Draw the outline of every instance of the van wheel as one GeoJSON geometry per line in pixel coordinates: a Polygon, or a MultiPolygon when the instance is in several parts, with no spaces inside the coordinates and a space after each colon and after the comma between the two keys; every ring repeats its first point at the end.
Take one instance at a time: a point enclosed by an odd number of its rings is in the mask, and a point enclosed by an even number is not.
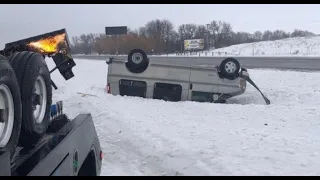
{"type": "Polygon", "coordinates": [[[16,149],[18,142],[21,128],[22,118],[22,111],[21,102],[20,91],[17,79],[15,74],[8,60],[4,56],[0,56],[0,151],[5,151],[10,152],[10,159],[12,159],[16,149]]]}
{"type": "Polygon", "coordinates": [[[227,58],[223,60],[220,65],[220,69],[221,73],[223,76],[224,77],[229,79],[233,79],[238,76],[238,75],[240,68],[240,64],[236,59],[232,58],[227,58]]]}
{"type": "Polygon", "coordinates": [[[135,49],[131,51],[130,52],[128,56],[128,61],[126,63],[126,67],[130,72],[135,73],[140,73],[144,72],[147,68],[149,64],[149,59],[148,59],[146,54],[143,50],[139,49],[135,49]]]}
{"type": "Polygon", "coordinates": [[[22,51],[24,52],[19,52],[12,55],[9,60],[13,67],[16,73],[20,87],[21,92],[22,106],[22,111],[23,119],[19,144],[25,147],[31,147],[45,134],[49,124],[50,120],[50,109],[52,101],[52,91],[50,74],[48,68],[42,55],[38,53],[26,51],[22,51]]]}

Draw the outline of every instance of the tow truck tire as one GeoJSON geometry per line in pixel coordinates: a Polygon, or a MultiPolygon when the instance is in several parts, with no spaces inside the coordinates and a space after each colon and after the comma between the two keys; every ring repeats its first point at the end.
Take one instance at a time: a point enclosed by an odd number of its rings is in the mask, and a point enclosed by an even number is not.
{"type": "Polygon", "coordinates": [[[128,70],[133,73],[140,73],[144,72],[147,68],[149,64],[149,59],[148,59],[146,54],[143,50],[139,49],[133,49],[128,55],[128,60],[125,65],[128,70]]]}
{"type": "Polygon", "coordinates": [[[233,79],[238,76],[238,75],[240,68],[240,64],[236,59],[232,58],[227,58],[223,60],[220,65],[220,69],[222,76],[229,79],[233,79]]]}
{"type": "Polygon", "coordinates": [[[19,52],[12,55],[9,60],[12,65],[17,77],[20,86],[20,90],[22,103],[22,116],[23,118],[20,137],[19,144],[24,147],[32,147],[36,143],[43,137],[47,130],[50,119],[50,111],[52,100],[52,94],[51,79],[49,71],[44,58],[41,54],[33,52],[27,51],[22,51],[24,52],[19,52]]]}
{"type": "Polygon", "coordinates": [[[1,115],[1,121],[7,121],[4,123],[0,123],[0,151],[5,151],[10,152],[10,159],[12,159],[16,149],[19,139],[21,127],[22,119],[22,112],[20,91],[18,82],[14,71],[8,61],[5,57],[0,55],[0,94],[2,101],[0,109],[1,109],[0,117],[1,115]],[[5,109],[9,111],[1,111],[5,109]]]}

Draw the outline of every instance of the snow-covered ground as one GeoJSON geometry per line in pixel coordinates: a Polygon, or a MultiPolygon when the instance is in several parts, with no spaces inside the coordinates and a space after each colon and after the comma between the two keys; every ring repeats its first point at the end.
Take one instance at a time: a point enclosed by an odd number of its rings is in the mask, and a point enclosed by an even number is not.
{"type": "MultiPolygon", "coordinates": [[[[64,100],[65,112],[73,119],[78,113],[87,112],[92,114],[102,147],[105,154],[101,175],[320,175],[320,78],[320,73],[264,70],[248,70],[252,78],[271,101],[271,105],[267,106],[257,91],[249,84],[245,94],[230,99],[227,104],[217,104],[190,102],[166,102],[159,100],[114,96],[105,93],[107,67],[104,61],[93,61],[79,60],[74,70],[75,78],[65,82],[59,72],[54,72],[52,76],[59,88],[54,93],[54,100],[64,100]],[[77,92],[93,94],[97,96],[80,96],[77,92]]],[[[48,65],[53,68],[53,62],[49,58],[48,65]]]]}
{"type": "MultiPolygon", "coordinates": [[[[163,56],[201,56],[199,57],[208,56],[320,56],[320,36],[315,36],[313,37],[305,37],[289,38],[280,40],[272,41],[264,41],[252,43],[247,43],[236,45],[226,47],[208,51],[203,51],[195,53],[174,54],[162,55],[163,56]]],[[[96,56],[99,54],[91,54],[96,56]]],[[[83,54],[77,54],[80,55],[85,55],[83,54]]]]}
{"type": "MultiPolygon", "coordinates": [[[[188,55],[189,56],[204,56],[231,56],[229,55],[238,56],[320,56],[320,36],[316,36],[312,37],[305,37],[289,38],[280,40],[272,41],[264,41],[253,43],[248,43],[230,46],[229,47],[221,48],[206,52],[200,52],[196,54],[188,55]]],[[[168,56],[177,56],[175,54],[168,56]]]]}
{"type": "Polygon", "coordinates": [[[320,56],[320,36],[313,37],[307,37],[289,38],[281,40],[271,41],[265,41],[253,43],[249,43],[231,46],[225,48],[217,49],[212,52],[226,52],[230,54],[233,54],[241,56],[320,56]]]}

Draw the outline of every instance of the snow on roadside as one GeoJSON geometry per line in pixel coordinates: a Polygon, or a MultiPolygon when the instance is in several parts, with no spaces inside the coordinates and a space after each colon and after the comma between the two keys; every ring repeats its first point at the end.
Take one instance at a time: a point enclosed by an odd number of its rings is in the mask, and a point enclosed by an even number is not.
{"type": "MultiPolygon", "coordinates": [[[[187,102],[166,102],[159,100],[114,96],[105,94],[104,89],[106,82],[107,65],[102,61],[88,61],[80,60],[74,70],[75,78],[65,82],[59,73],[55,72],[52,76],[59,88],[54,94],[54,100],[64,100],[65,111],[71,118],[82,112],[88,112],[92,114],[105,156],[101,175],[320,175],[319,164],[320,166],[320,124],[319,120],[320,108],[318,100],[320,96],[320,73],[283,71],[263,70],[249,70],[250,75],[260,88],[269,98],[272,104],[267,107],[259,94],[250,84],[245,94],[232,98],[225,104],[218,104],[187,102]],[[93,94],[99,97],[81,96],[76,92],[93,94]]],[[[48,65],[53,68],[53,62],[49,58],[48,65]]]]}
{"type": "MultiPolygon", "coordinates": [[[[251,43],[245,43],[226,47],[199,53],[190,55],[189,53],[187,56],[202,56],[298,56],[302,57],[309,56],[320,56],[320,36],[314,36],[312,37],[302,37],[288,38],[279,40],[269,41],[263,41],[251,43]]],[[[176,54],[171,54],[168,56],[176,56],[176,54]]]]}

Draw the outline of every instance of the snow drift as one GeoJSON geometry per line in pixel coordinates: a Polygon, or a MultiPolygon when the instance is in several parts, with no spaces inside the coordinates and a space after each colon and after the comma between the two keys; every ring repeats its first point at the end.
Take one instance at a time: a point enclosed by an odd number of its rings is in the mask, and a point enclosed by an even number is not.
{"type": "MultiPolygon", "coordinates": [[[[234,45],[209,51],[200,52],[195,54],[189,55],[191,54],[185,54],[188,56],[203,56],[320,56],[320,36],[315,36],[311,37],[305,37],[289,38],[280,40],[270,41],[264,41],[252,43],[247,43],[236,45],[234,45]]],[[[176,56],[176,54],[171,54],[168,56],[176,56]]]]}
{"type": "MultiPolygon", "coordinates": [[[[88,112],[92,114],[105,156],[103,163],[102,175],[320,175],[320,124],[319,120],[320,114],[320,84],[319,73],[263,70],[248,70],[252,78],[271,101],[271,105],[266,106],[259,93],[249,84],[245,94],[232,98],[225,104],[217,104],[190,102],[166,102],[159,100],[114,96],[105,93],[107,67],[104,61],[78,60],[74,72],[76,77],[66,82],[57,71],[51,75],[60,89],[53,92],[55,100],[64,100],[65,111],[71,118],[82,112],[88,112]],[[93,94],[98,97],[80,95],[76,92],[93,94]]],[[[49,60],[49,66],[53,68],[53,62],[49,60]]]]}

